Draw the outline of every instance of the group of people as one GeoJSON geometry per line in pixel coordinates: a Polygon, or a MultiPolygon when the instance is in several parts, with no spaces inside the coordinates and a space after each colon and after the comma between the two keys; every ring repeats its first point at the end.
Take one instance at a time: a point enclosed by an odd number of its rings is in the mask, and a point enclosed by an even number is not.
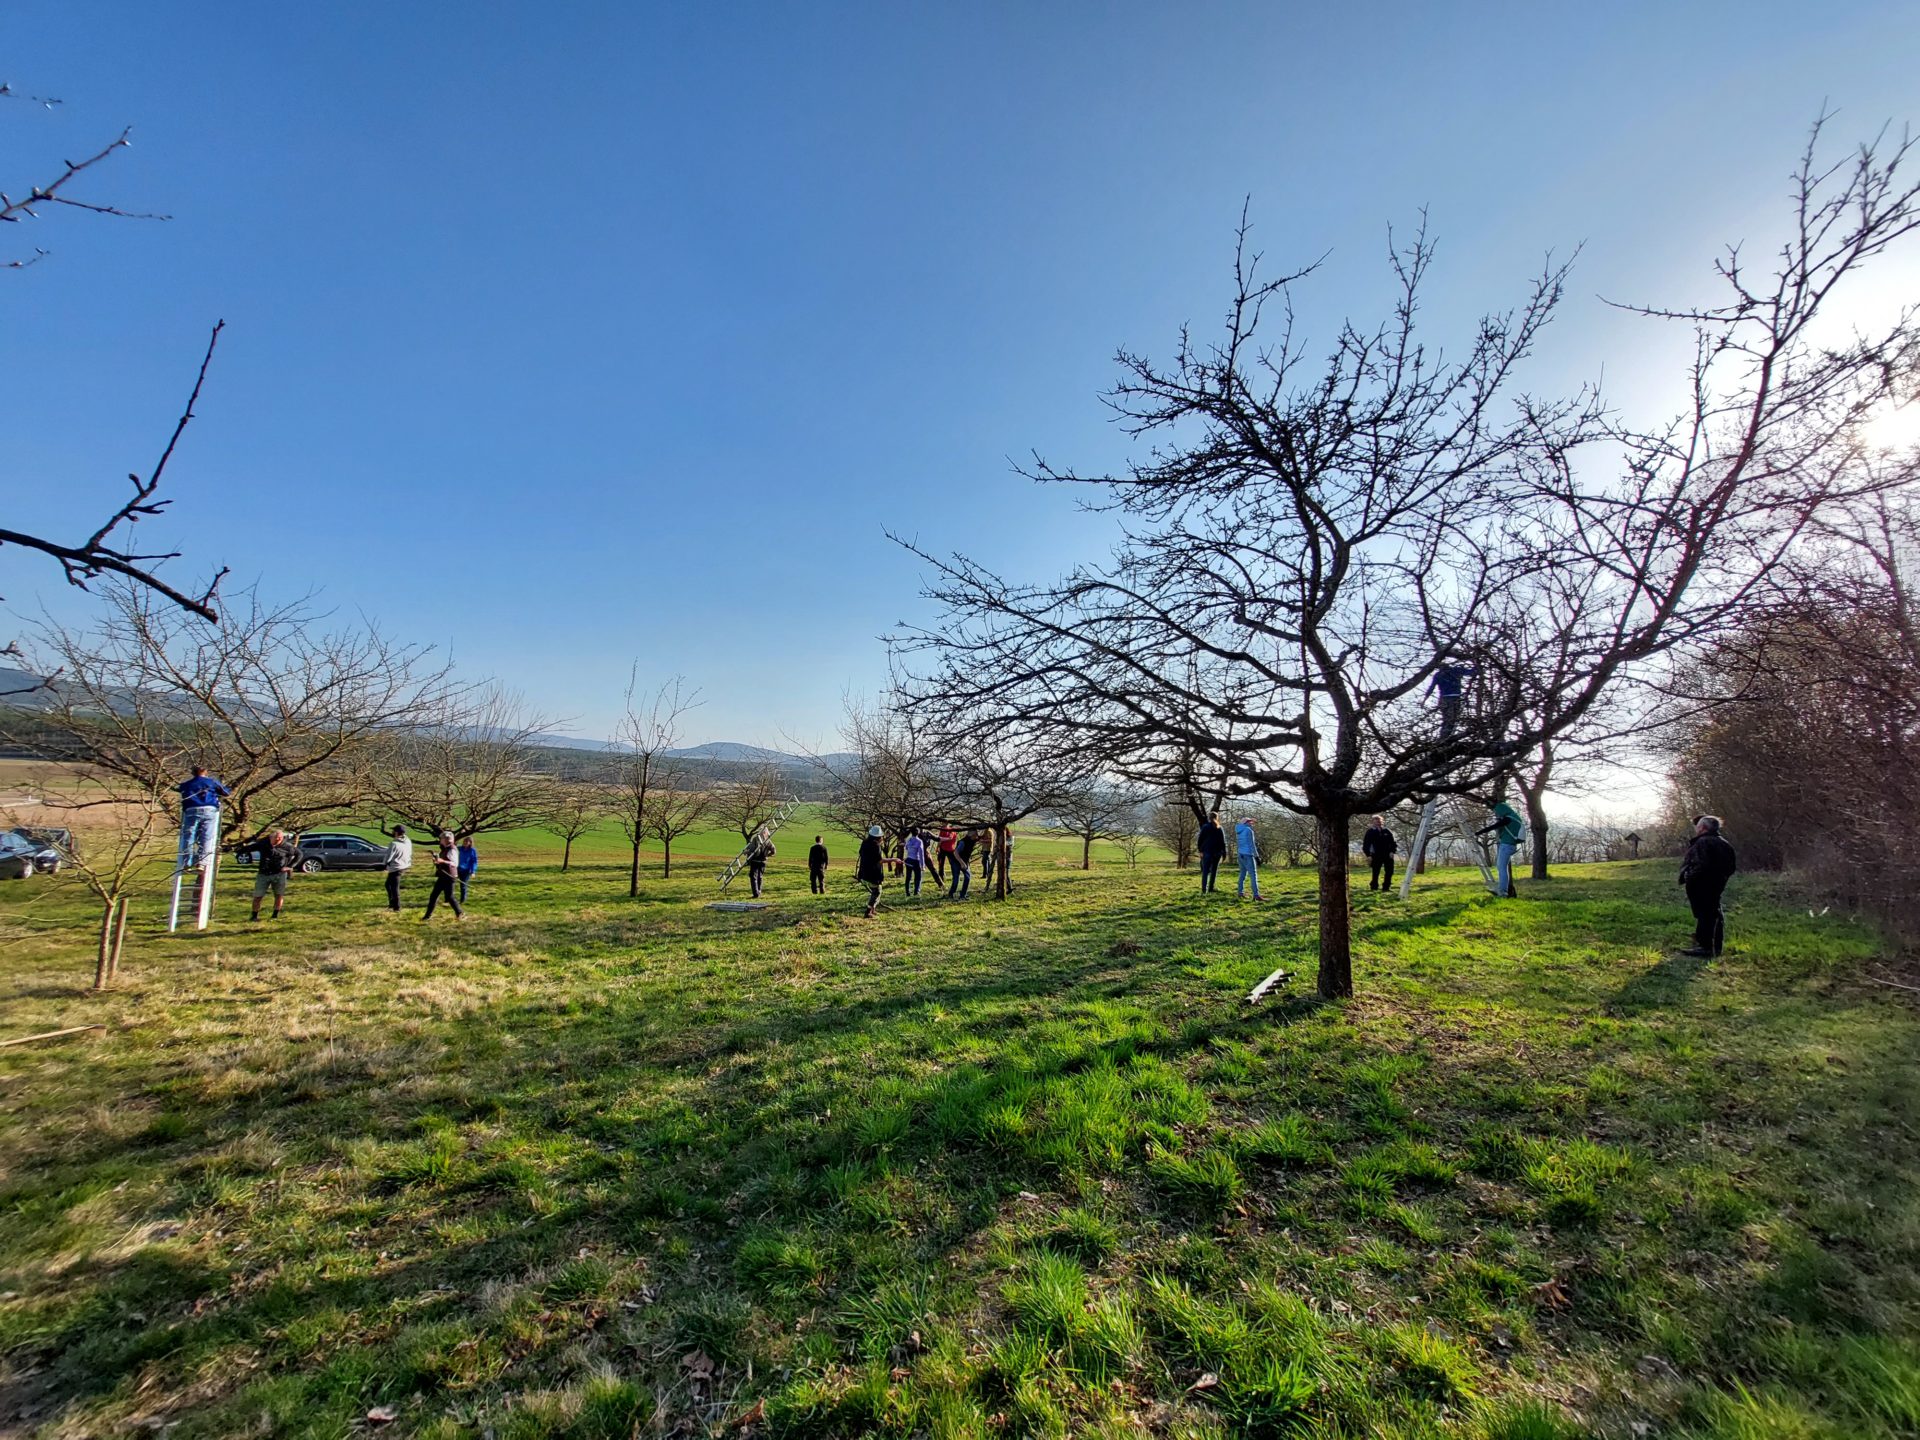
{"type": "MultiPolygon", "coordinates": [[[[1012,832],[997,847],[991,827],[960,829],[944,822],[935,833],[911,826],[889,857],[882,825],[871,825],[859,848],[854,877],[868,892],[866,916],[876,916],[890,863],[900,872],[907,897],[918,897],[928,876],[948,899],[967,897],[977,861],[985,884],[992,881],[996,863],[1007,871],[1003,884],[1011,891],[1012,832]]],[[[1678,876],[1695,919],[1694,946],[1683,953],[1708,959],[1723,954],[1725,924],[1721,898],[1738,862],[1717,816],[1699,816],[1678,876]]],[[[198,765],[178,787],[182,810],[177,874],[200,866],[217,840],[221,803],[232,791],[198,765]]],[[[480,858],[472,839],[441,830],[433,859],[434,877],[422,918],[430,919],[442,898],[460,919],[480,858]]],[[[264,900],[271,895],[273,920],[283,914],[290,878],[301,864],[299,845],[277,826],[255,846],[258,861],[249,920],[259,921],[264,900]]],[[[1496,895],[1517,899],[1512,863],[1526,833],[1525,821],[1502,796],[1489,805],[1491,820],[1474,837],[1494,836],[1496,895]]],[[[1399,842],[1382,815],[1375,814],[1361,837],[1361,851],[1371,868],[1369,890],[1391,890],[1399,842]]],[[[1234,823],[1234,849],[1238,863],[1237,896],[1260,901],[1258,835],[1251,816],[1241,815],[1234,823]]],[[[1217,810],[1198,827],[1197,844],[1202,894],[1214,893],[1229,843],[1217,810]]],[[[400,913],[402,876],[413,867],[413,843],[404,825],[393,825],[382,865],[389,910],[400,913]]],[[[749,840],[744,859],[753,898],[763,896],[767,862],[778,853],[769,825],[762,824],[749,840]]],[[[808,854],[810,893],[824,895],[830,858],[822,835],[816,835],[808,854]]],[[[1445,723],[1457,719],[1458,685],[1471,666],[1437,679],[1445,723]]]]}
{"type": "MultiPolygon", "coordinates": [[[[877,912],[890,867],[901,876],[903,890],[908,898],[919,896],[928,877],[948,899],[964,899],[969,894],[976,862],[984,884],[993,881],[996,865],[1004,868],[1003,884],[1011,891],[1011,863],[1014,838],[1010,830],[997,847],[991,827],[960,829],[944,822],[937,831],[912,825],[888,855],[883,825],[873,824],[861,842],[856,860],[855,879],[868,890],[867,916],[871,919],[877,912]]],[[[808,856],[810,893],[825,894],[829,855],[821,835],[816,835],[808,856]]],[[[760,876],[754,873],[756,856],[772,854],[771,840],[749,842],[748,863],[755,898],[762,893],[760,876]]]]}

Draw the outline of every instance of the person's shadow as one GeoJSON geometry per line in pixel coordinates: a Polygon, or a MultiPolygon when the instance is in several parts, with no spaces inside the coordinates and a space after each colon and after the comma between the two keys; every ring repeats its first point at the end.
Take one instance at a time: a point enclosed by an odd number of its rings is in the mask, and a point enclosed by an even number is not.
{"type": "Polygon", "coordinates": [[[1710,962],[1706,957],[1675,954],[1626,981],[1607,1003],[1606,1008],[1613,1013],[1635,1013],[1649,1009],[1670,1007],[1683,1000],[1691,983],[1710,962]]]}

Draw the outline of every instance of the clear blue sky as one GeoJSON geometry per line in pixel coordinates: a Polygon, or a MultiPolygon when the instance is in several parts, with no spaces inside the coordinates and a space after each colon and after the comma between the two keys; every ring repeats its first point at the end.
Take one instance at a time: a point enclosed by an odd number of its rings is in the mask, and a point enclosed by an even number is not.
{"type": "MultiPolygon", "coordinates": [[[[158,450],[214,318],[230,326],[154,536],[187,550],[183,579],[222,563],[282,594],[315,587],[518,687],[580,734],[604,734],[633,659],[648,678],[682,674],[708,697],[688,739],[830,740],[843,689],[874,690],[884,671],[879,632],[922,613],[915,565],[883,538],[885,526],[1025,574],[1052,573],[1099,550],[1099,524],[1011,474],[1010,455],[1101,465],[1123,452],[1097,401],[1119,344],[1164,354],[1180,321],[1215,321],[1242,197],[1275,260],[1331,256],[1308,301],[1309,319],[1378,312],[1385,230],[1427,206],[1443,248],[1431,312],[1440,327],[1511,299],[1549,248],[1587,247],[1541,383],[1597,374],[1634,399],[1658,344],[1592,298],[1699,296],[1716,243],[1766,233],[1805,127],[1823,101],[1839,109],[1838,138],[1920,117],[1920,7],[1909,3],[1194,5],[107,4],[13,0],[0,15],[0,79],[65,101],[56,111],[0,105],[0,187],[24,187],[132,123],[136,142],[77,194],[176,217],[162,226],[63,215],[0,235],[16,254],[37,241],[52,257],[1,279],[8,523],[80,530],[158,450]]],[[[0,555],[0,588],[15,611],[76,609],[48,569],[12,550],[0,555]]]]}

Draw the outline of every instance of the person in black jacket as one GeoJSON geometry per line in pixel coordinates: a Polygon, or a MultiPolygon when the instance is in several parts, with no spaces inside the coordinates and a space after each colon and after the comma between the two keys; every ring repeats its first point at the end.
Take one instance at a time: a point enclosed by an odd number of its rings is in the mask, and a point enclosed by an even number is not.
{"type": "Polygon", "coordinates": [[[824,845],[822,836],[817,835],[808,855],[808,862],[811,894],[825,894],[825,874],[829,861],[828,851],[824,845]]]}
{"type": "Polygon", "coordinates": [[[1361,846],[1363,854],[1371,863],[1372,876],[1369,888],[1373,890],[1391,890],[1398,842],[1392,831],[1386,827],[1384,817],[1376,814],[1372,818],[1369,827],[1364,831],[1361,846]]]}
{"type": "Polygon", "coordinates": [[[871,919],[876,915],[881,892],[885,882],[885,866],[881,843],[883,832],[881,825],[874,824],[860,844],[857,861],[856,879],[867,887],[869,894],[866,917],[871,919]]]}
{"type": "Polygon", "coordinates": [[[1724,890],[1737,868],[1736,852],[1721,832],[1721,820],[1708,814],[1697,819],[1693,838],[1686,849],[1678,881],[1685,890],[1695,921],[1694,947],[1681,953],[1698,958],[1718,957],[1723,951],[1725,922],[1721,903],[1724,890]]]}
{"type": "Polygon", "coordinates": [[[769,826],[763,824],[755,832],[748,846],[747,855],[747,867],[752,898],[759,899],[763,893],[767,862],[778,852],[771,838],[769,826]]]}
{"type": "Polygon", "coordinates": [[[1226,838],[1216,811],[1211,813],[1200,827],[1197,836],[1197,848],[1200,864],[1201,893],[1213,893],[1216,888],[1218,870],[1227,848],[1226,838]]]}

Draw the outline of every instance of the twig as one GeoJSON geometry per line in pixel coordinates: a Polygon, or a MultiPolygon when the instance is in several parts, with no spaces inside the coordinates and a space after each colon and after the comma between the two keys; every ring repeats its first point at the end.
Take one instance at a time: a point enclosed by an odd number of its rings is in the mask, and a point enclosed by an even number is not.
{"type": "Polygon", "coordinates": [[[1920,993],[1920,986],[1912,985],[1863,972],[1863,977],[1874,983],[1914,993],[1920,993]]]}

